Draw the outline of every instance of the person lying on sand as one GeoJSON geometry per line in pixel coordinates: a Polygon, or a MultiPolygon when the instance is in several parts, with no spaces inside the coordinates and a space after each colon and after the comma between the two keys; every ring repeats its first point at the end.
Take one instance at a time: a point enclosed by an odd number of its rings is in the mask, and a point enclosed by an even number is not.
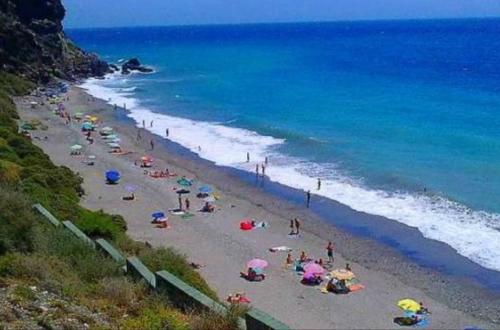
{"type": "Polygon", "coordinates": [[[252,268],[248,268],[247,272],[246,273],[242,272],[240,272],[240,276],[248,280],[249,281],[261,281],[265,279],[265,274],[261,273],[262,274],[257,274],[257,272],[252,268]]]}
{"type": "Polygon", "coordinates": [[[246,296],[244,292],[238,292],[233,295],[231,294],[230,293],[226,299],[226,301],[232,304],[246,303],[250,303],[250,301],[246,296]]]}
{"type": "Polygon", "coordinates": [[[133,193],[132,192],[130,196],[126,196],[122,197],[122,199],[127,201],[131,201],[135,200],[135,194],[133,193]]]}
{"type": "Polygon", "coordinates": [[[190,266],[195,269],[199,269],[203,267],[205,267],[205,265],[204,264],[200,264],[195,262],[190,262],[190,266]]]}
{"type": "Polygon", "coordinates": [[[212,205],[208,202],[207,201],[201,210],[201,212],[206,212],[211,213],[215,211],[215,206],[212,205]]]}

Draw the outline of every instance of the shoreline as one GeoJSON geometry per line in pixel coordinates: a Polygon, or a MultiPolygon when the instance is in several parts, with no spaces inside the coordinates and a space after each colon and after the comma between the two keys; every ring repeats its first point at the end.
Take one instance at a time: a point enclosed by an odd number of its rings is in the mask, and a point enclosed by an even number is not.
{"type": "MultiPolygon", "coordinates": [[[[310,238],[301,240],[304,245],[311,242],[311,249],[318,251],[317,243],[323,245],[325,240],[332,239],[340,254],[345,257],[358,268],[363,268],[383,277],[394,277],[406,285],[410,285],[426,296],[443,302],[450,307],[490,321],[500,313],[499,295],[489,292],[470,279],[459,279],[455,276],[444,275],[430,269],[421,267],[410,261],[407,256],[397,253],[394,249],[375,241],[383,232],[368,232],[361,226],[350,223],[337,223],[333,226],[318,215],[300,206],[299,193],[275,183],[265,182],[264,187],[252,185],[251,180],[254,175],[233,169],[220,167],[200,158],[180,145],[158,137],[147,131],[142,130],[143,139],[142,145],[137,146],[132,142],[133,148],[144,150],[150,139],[155,139],[156,147],[152,155],[159,160],[167,159],[168,166],[186,170],[204,182],[214,184],[226,198],[238,206],[242,200],[251,205],[250,209],[258,214],[276,217],[276,221],[271,222],[271,228],[260,234],[265,236],[277,227],[288,229],[288,218],[297,217],[304,219],[302,227],[310,238]],[[349,228],[359,230],[358,235],[349,232],[349,228]]],[[[86,95],[83,90],[73,87],[71,92],[77,104],[96,110],[91,112],[96,113],[103,118],[107,125],[115,127],[120,137],[124,137],[129,143],[134,140],[137,129],[132,119],[127,117],[123,110],[113,111],[111,106],[102,100],[96,100],[81,104],[86,95]]],[[[313,196],[312,211],[323,208],[331,212],[332,207],[327,200],[313,196]]],[[[132,237],[143,238],[157,237],[138,225],[133,225],[128,231],[136,230],[132,237]]],[[[37,142],[52,157],[61,159],[55,159],[58,164],[66,163],[63,155],[55,155],[55,151],[37,142]]],[[[344,217],[353,211],[339,204],[333,217],[344,217]]],[[[99,202],[86,196],[82,202],[93,209],[102,205],[103,201],[99,202]]],[[[433,242],[435,251],[442,249],[445,243],[433,242]]],[[[210,283],[214,273],[201,271],[210,283]]],[[[96,181],[82,173],[85,180],[84,185],[88,186],[90,181],[96,181]]],[[[434,327],[445,327],[451,325],[445,322],[431,325],[434,327]]],[[[358,299],[367,294],[369,290],[354,294],[358,299]]],[[[305,288],[316,293],[313,297],[325,298],[312,288],[305,288]]],[[[289,244],[295,241],[284,238],[280,242],[289,244]]],[[[413,233],[408,242],[415,238],[417,230],[412,228],[413,233]]],[[[392,234],[396,236],[404,231],[393,230],[392,234]]],[[[322,251],[315,253],[317,257],[325,255],[322,251]]],[[[24,118],[26,111],[20,111],[20,115],[24,118]]],[[[271,258],[264,250],[262,256],[271,258]]],[[[123,167],[123,163],[117,160],[117,164],[123,167]]],[[[394,240],[394,246],[402,243],[394,240]]],[[[272,232],[275,239],[279,233],[272,232]]],[[[312,324],[322,327],[324,323],[312,324]]],[[[337,328],[342,324],[331,324],[337,328]]],[[[190,244],[185,244],[184,248],[188,249],[190,244]]],[[[220,296],[221,288],[216,288],[220,296]]],[[[286,319],[280,318],[283,322],[288,323],[286,319]]],[[[399,227],[408,227],[399,223],[399,227]]],[[[474,267],[470,266],[470,271],[474,271],[474,267]]],[[[386,304],[394,304],[393,300],[386,304]]],[[[291,326],[299,326],[292,322],[291,326]]],[[[75,163],[70,168],[74,170],[75,163]]],[[[351,327],[357,327],[354,322],[351,327]]],[[[263,250],[271,246],[265,246],[263,250]]],[[[340,263],[335,266],[341,267],[340,263]]]]}

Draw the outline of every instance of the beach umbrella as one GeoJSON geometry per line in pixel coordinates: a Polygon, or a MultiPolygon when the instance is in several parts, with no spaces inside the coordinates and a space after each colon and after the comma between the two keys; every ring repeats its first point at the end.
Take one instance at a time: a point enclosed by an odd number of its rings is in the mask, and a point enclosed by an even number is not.
{"type": "Polygon", "coordinates": [[[258,268],[263,269],[267,267],[268,266],[268,262],[262,259],[252,259],[247,263],[247,267],[250,268],[254,269],[254,270],[258,268]]]}
{"type": "Polygon", "coordinates": [[[161,211],[157,211],[153,213],[152,214],[151,216],[155,219],[163,218],[165,217],[165,213],[161,211]]]}
{"type": "MultiPolygon", "coordinates": [[[[79,112],[78,112],[74,114],[74,118],[79,119],[81,119],[83,117],[83,113],[79,112]]],[[[62,110],[61,108],[60,106],[60,110],[62,110]]]]}
{"type": "Polygon", "coordinates": [[[179,189],[181,190],[177,190],[176,193],[179,194],[186,194],[190,193],[190,191],[186,189],[179,189]]]}
{"type": "Polygon", "coordinates": [[[89,120],[90,119],[93,123],[94,122],[98,121],[98,117],[94,116],[90,116],[89,120]]]}
{"type": "Polygon", "coordinates": [[[216,200],[214,196],[209,196],[203,199],[206,203],[207,202],[212,203],[216,201],[216,200]]]}
{"type": "Polygon", "coordinates": [[[198,189],[200,193],[209,194],[213,192],[213,188],[209,186],[205,186],[207,185],[203,186],[198,189]]]}
{"type": "Polygon", "coordinates": [[[110,183],[117,183],[121,177],[120,173],[116,170],[107,170],[105,174],[106,180],[110,183]]]}
{"type": "Polygon", "coordinates": [[[126,184],[125,187],[124,187],[127,192],[132,193],[136,191],[137,190],[137,186],[132,184],[126,184]]]}
{"type": "Polygon", "coordinates": [[[178,184],[182,186],[187,187],[192,185],[192,182],[189,180],[183,177],[184,178],[182,178],[178,180],[177,181],[178,184]]]}
{"type": "Polygon", "coordinates": [[[82,125],[82,130],[92,130],[94,128],[92,124],[93,123],[88,122],[84,122],[82,125]]]}
{"type": "Polygon", "coordinates": [[[118,138],[118,136],[114,134],[108,134],[110,135],[103,136],[102,139],[107,140],[111,140],[117,138],[118,138]]]}
{"type": "Polygon", "coordinates": [[[421,308],[420,304],[414,300],[412,299],[403,299],[399,301],[398,300],[397,306],[406,311],[409,311],[414,313],[418,312],[421,308]]]}
{"type": "Polygon", "coordinates": [[[339,280],[350,280],[354,278],[355,276],[353,272],[345,269],[338,269],[333,271],[329,274],[333,277],[339,280]]]}
{"type": "Polygon", "coordinates": [[[310,272],[305,272],[303,276],[303,279],[306,280],[313,280],[317,274],[321,274],[320,273],[310,272]]]}
{"type": "Polygon", "coordinates": [[[83,147],[81,145],[77,144],[73,145],[69,148],[73,151],[77,151],[82,149],[83,147]]]}
{"type": "Polygon", "coordinates": [[[152,162],[155,160],[151,157],[146,155],[141,157],[141,161],[148,162],[152,162]]]}
{"type": "Polygon", "coordinates": [[[309,273],[318,274],[322,274],[325,272],[324,268],[320,265],[313,262],[309,262],[311,263],[308,263],[303,266],[304,272],[309,273]]]}
{"type": "Polygon", "coordinates": [[[110,142],[112,143],[108,143],[108,146],[112,148],[121,148],[119,144],[115,142],[110,142]]]}
{"type": "Polygon", "coordinates": [[[113,132],[113,128],[109,127],[105,127],[101,129],[100,132],[103,135],[109,135],[113,132]]]}

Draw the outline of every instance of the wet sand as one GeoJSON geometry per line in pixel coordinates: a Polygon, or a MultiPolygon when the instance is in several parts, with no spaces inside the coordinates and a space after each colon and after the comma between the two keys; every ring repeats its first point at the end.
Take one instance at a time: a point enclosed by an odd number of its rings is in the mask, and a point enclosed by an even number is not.
{"type": "Polygon", "coordinates": [[[284,322],[293,328],[311,329],[350,328],[400,328],[391,321],[402,313],[395,305],[399,299],[410,297],[423,302],[432,310],[430,327],[435,328],[462,328],[473,325],[485,328],[498,328],[500,315],[500,298],[475,284],[417,266],[393,250],[374,241],[351,235],[330,225],[297,203],[277,198],[261,187],[262,179],[255,184],[246,183],[235,171],[214,166],[209,162],[201,160],[174,144],[141,130],[142,140],[136,141],[137,130],[121,109],[115,111],[102,101],[93,99],[78,88],[72,88],[65,103],[70,114],[79,111],[99,116],[104,122],[100,125],[113,127],[122,140],[120,144],[132,154],[119,156],[110,154],[101,139],[96,135],[96,143],[89,147],[75,121],[68,126],[46,106],[33,109],[28,104],[34,97],[19,99],[17,103],[22,119],[39,119],[50,128],[46,131],[34,131],[33,135],[42,138],[33,140],[58,164],[67,166],[84,177],[85,195],[81,204],[89,208],[123,215],[127,222],[129,235],[135,239],[145,241],[157,246],[175,246],[194,262],[206,265],[199,270],[222,299],[231,292],[245,291],[252,304],[284,322]],[[300,277],[284,267],[285,253],[269,253],[268,248],[283,245],[291,246],[295,258],[304,249],[310,257],[326,259],[325,246],[330,238],[337,248],[333,268],[342,268],[348,261],[365,289],[348,295],[322,294],[317,288],[300,285],[300,277]],[[217,203],[217,212],[210,214],[196,212],[205,203],[192,193],[189,196],[194,217],[187,219],[170,215],[170,229],[160,229],[149,223],[152,211],[169,209],[178,207],[177,195],[173,189],[178,186],[174,179],[155,179],[144,175],[144,169],[134,165],[134,161],[146,154],[154,156],[156,169],[168,169],[194,179],[193,193],[203,184],[212,184],[220,192],[221,198],[217,203]],[[266,269],[267,278],[263,283],[248,282],[238,276],[247,261],[256,257],[267,259],[271,265],[266,269]],[[76,142],[86,147],[85,153],[98,156],[94,167],[85,165],[81,158],[69,156],[69,147],[76,142]],[[268,222],[271,227],[244,232],[239,229],[239,221],[245,218],[268,222]],[[119,185],[105,185],[103,173],[110,168],[118,169],[123,175],[119,185]],[[302,234],[297,238],[289,238],[289,220],[294,217],[302,219],[302,234]],[[127,193],[124,188],[125,184],[137,185],[137,200],[128,202],[121,200],[127,193]],[[155,150],[150,151],[150,139],[155,139],[155,150]]]}

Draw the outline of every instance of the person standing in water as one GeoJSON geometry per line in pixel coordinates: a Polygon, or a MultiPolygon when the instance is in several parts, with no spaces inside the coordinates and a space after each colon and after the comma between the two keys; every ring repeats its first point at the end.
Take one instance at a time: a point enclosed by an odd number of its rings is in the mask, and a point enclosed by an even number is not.
{"type": "Polygon", "coordinates": [[[268,158],[266,155],[265,159],[265,163],[267,166],[268,162],[268,158]]]}
{"type": "Polygon", "coordinates": [[[311,193],[309,189],[306,194],[306,205],[308,209],[310,205],[311,196],[311,193]]]}
{"type": "Polygon", "coordinates": [[[255,170],[256,172],[256,176],[259,176],[259,164],[256,164],[255,170]]]}
{"type": "Polygon", "coordinates": [[[153,127],[153,122],[155,121],[151,120],[150,125],[150,127],[153,127]]]}
{"type": "Polygon", "coordinates": [[[167,127],[166,132],[166,137],[169,137],[169,130],[167,127]]]}
{"type": "Polygon", "coordinates": [[[246,157],[247,155],[247,162],[250,162],[250,154],[248,151],[246,157]]]}
{"type": "Polygon", "coordinates": [[[319,191],[321,188],[321,180],[322,179],[318,178],[317,183],[317,190],[319,191]]]}
{"type": "Polygon", "coordinates": [[[145,120],[142,120],[142,125],[144,129],[145,127],[145,120]]]}
{"type": "Polygon", "coordinates": [[[266,168],[265,164],[263,164],[261,165],[262,171],[262,177],[265,177],[265,168],[266,168]]]}

